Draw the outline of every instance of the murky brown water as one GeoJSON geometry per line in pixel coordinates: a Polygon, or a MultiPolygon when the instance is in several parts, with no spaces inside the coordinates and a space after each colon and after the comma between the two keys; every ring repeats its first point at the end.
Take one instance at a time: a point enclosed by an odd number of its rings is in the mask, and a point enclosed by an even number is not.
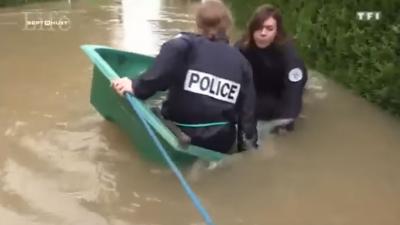
{"type": "MultiPolygon", "coordinates": [[[[0,210],[1,224],[14,225],[93,224],[128,225],[187,225],[201,224],[202,219],[183,192],[174,176],[169,170],[142,161],[135,152],[126,136],[116,127],[104,121],[89,104],[91,64],[78,47],[82,44],[99,44],[151,54],[156,54],[161,43],[180,31],[194,28],[190,13],[193,3],[183,0],[123,0],[119,2],[103,1],[99,4],[81,0],[69,4],[65,1],[0,9],[0,188],[0,210]],[[39,9],[46,14],[56,11],[70,20],[70,30],[39,31],[25,30],[25,13],[39,9]]],[[[284,136],[267,138],[263,151],[245,155],[239,160],[223,168],[206,172],[191,184],[218,225],[232,225],[236,224],[257,225],[279,224],[286,225],[377,225],[400,225],[400,122],[368,103],[320,76],[316,75],[311,79],[305,99],[305,111],[295,133],[284,136]]]]}

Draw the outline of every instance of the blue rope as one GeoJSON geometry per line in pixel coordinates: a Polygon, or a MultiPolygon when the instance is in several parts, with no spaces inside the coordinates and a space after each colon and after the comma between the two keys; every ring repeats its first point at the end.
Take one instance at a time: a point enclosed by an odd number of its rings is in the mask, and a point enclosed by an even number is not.
{"type": "Polygon", "coordinates": [[[154,132],[150,127],[148,123],[144,120],[144,116],[141,111],[136,109],[137,100],[134,99],[131,94],[125,92],[125,96],[129,102],[134,111],[136,112],[143,123],[147,131],[155,143],[158,149],[168,164],[171,169],[177,177],[186,193],[192,201],[193,203],[204,219],[207,225],[215,225],[212,220],[208,213],[202,205],[200,201],[187,182],[180,171],[175,164],[159,141],[154,132]]]}

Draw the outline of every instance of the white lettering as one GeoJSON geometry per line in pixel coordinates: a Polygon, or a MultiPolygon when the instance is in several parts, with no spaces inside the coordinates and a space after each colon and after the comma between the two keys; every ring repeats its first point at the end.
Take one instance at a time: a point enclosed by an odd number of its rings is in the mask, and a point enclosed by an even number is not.
{"type": "Polygon", "coordinates": [[[357,19],[360,20],[369,20],[367,21],[374,20],[380,20],[381,16],[381,12],[377,11],[359,11],[361,12],[357,12],[357,19]]]}
{"type": "Polygon", "coordinates": [[[375,15],[375,20],[380,20],[381,14],[380,12],[376,12],[375,15]]]}
{"type": "Polygon", "coordinates": [[[199,71],[193,70],[188,70],[185,80],[184,86],[184,90],[195,93],[208,96],[216,99],[235,104],[239,94],[241,85],[238,83],[233,81],[218,77],[214,75],[199,71]]]}
{"type": "Polygon", "coordinates": [[[39,12],[23,12],[25,19],[25,26],[22,30],[35,31],[33,30],[38,30],[55,31],[54,26],[58,26],[59,30],[64,31],[68,31],[71,27],[71,20],[66,16],[64,12],[60,12],[54,11],[52,12],[47,13],[39,12]]]}
{"type": "Polygon", "coordinates": [[[33,14],[33,12],[24,12],[23,15],[24,13],[25,23],[25,28],[24,26],[23,30],[34,30],[36,29],[36,25],[35,27],[34,21],[32,21],[29,19],[31,14],[33,14]]]}
{"type": "Polygon", "coordinates": [[[357,15],[359,20],[363,20],[364,16],[365,13],[363,12],[357,12],[357,15]]]}
{"type": "Polygon", "coordinates": [[[367,20],[371,20],[371,19],[374,14],[373,12],[367,12],[367,20]]]}
{"type": "Polygon", "coordinates": [[[64,15],[64,17],[63,15],[60,19],[61,24],[59,25],[58,25],[60,30],[65,31],[69,30],[71,27],[71,21],[68,17],[64,15]]]}

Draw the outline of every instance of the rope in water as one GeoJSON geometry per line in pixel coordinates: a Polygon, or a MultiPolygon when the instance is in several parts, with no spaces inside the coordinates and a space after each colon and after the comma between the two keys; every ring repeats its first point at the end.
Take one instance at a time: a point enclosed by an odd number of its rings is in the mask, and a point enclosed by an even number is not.
{"type": "Polygon", "coordinates": [[[137,108],[136,106],[138,103],[136,99],[132,97],[132,95],[128,93],[124,93],[125,96],[130,104],[132,108],[138,115],[140,119],[143,123],[147,131],[155,143],[158,149],[178,179],[181,185],[201,215],[205,221],[207,225],[215,225],[212,220],[205,208],[202,205],[200,201],[196,195],[192,190],[190,186],[178,168],[170,157],[165,149],[162,145],[152,129],[150,127],[146,120],[145,122],[144,116],[140,110],[136,110],[137,108]]]}

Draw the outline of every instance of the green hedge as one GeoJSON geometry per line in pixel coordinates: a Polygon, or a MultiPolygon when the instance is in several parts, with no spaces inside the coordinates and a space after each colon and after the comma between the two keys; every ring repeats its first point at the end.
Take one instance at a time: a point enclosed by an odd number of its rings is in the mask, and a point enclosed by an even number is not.
{"type": "MultiPolygon", "coordinates": [[[[361,1],[333,0],[299,0],[295,1],[283,0],[270,0],[268,3],[278,6],[282,11],[286,28],[289,33],[295,37],[297,45],[308,66],[319,71],[336,80],[355,91],[370,101],[377,104],[396,115],[400,115],[400,0],[365,0],[361,1]],[[381,16],[380,20],[361,21],[357,19],[357,11],[381,11],[381,16]]],[[[240,27],[244,27],[253,10],[259,5],[267,2],[260,0],[231,0],[230,2],[236,23],[240,27]]]]}

